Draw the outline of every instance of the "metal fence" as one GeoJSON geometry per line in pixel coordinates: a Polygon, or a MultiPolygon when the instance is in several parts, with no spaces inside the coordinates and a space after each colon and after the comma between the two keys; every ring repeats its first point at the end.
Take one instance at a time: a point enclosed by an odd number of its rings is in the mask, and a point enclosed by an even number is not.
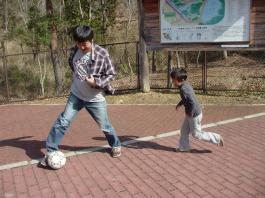
{"type": "Polygon", "coordinates": [[[195,89],[207,91],[232,91],[261,92],[265,92],[265,51],[228,51],[226,56],[223,51],[205,52],[167,52],[159,51],[155,52],[153,51],[148,54],[150,66],[150,85],[152,89],[168,89],[172,88],[168,74],[168,71],[173,67],[184,67],[188,72],[188,78],[195,89]]]}
{"type": "MultiPolygon", "coordinates": [[[[55,83],[53,69],[49,51],[41,51],[37,53],[2,54],[0,58],[0,103],[8,102],[41,98],[54,97],[55,89],[55,83]]],[[[138,46],[138,42],[125,42],[121,43],[116,43],[101,45],[108,50],[113,63],[117,72],[116,80],[113,83],[114,88],[119,91],[126,90],[139,89],[139,77],[138,58],[137,54],[138,46]]],[[[68,64],[68,49],[59,50],[59,55],[60,65],[62,70],[63,80],[63,91],[62,95],[68,94],[72,80],[72,73],[68,64]]]]}

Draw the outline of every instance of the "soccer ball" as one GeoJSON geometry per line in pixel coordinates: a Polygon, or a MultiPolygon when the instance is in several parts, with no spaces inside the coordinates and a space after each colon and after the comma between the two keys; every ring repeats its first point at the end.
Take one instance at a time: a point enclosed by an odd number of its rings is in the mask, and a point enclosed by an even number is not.
{"type": "Polygon", "coordinates": [[[54,169],[58,169],[62,168],[65,164],[66,162],[66,158],[62,152],[60,151],[54,151],[50,153],[49,153],[47,161],[49,166],[54,169]]]}

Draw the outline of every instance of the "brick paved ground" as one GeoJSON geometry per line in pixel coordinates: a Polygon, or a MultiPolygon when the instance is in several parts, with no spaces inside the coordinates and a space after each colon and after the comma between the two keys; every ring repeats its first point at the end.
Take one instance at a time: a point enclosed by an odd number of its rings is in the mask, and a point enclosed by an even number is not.
{"type": "MultiPolygon", "coordinates": [[[[225,137],[225,147],[222,148],[192,139],[191,143],[194,149],[192,153],[177,153],[172,149],[176,146],[179,136],[173,136],[152,141],[137,143],[124,147],[122,157],[115,159],[111,158],[107,151],[96,152],[70,157],[67,162],[65,167],[56,171],[39,168],[35,164],[9,170],[0,171],[0,197],[74,197],[201,197],[265,197],[265,116],[261,116],[206,129],[209,131],[217,131],[225,137]]],[[[157,128],[162,132],[170,131],[171,127],[175,130],[180,121],[173,122],[171,108],[166,107],[146,107],[154,110],[153,115],[143,111],[139,111],[139,118],[146,118],[147,122],[141,125],[142,120],[132,115],[133,108],[128,113],[128,120],[135,119],[133,123],[123,126],[123,119],[115,124],[117,128],[128,127],[129,133],[123,136],[131,136],[134,125],[136,136],[143,134],[138,130],[144,130],[144,135],[148,135],[152,129],[149,122],[156,120],[152,135],[158,133],[157,128]],[[156,117],[151,120],[150,116],[159,116],[162,113],[168,116],[168,121],[159,122],[156,117]]],[[[205,112],[205,123],[232,118],[264,111],[264,107],[235,107],[231,108],[223,107],[206,107],[205,112]]],[[[122,111],[124,107],[112,106],[109,112],[122,111]]],[[[99,137],[91,139],[98,143],[105,144],[99,137]]],[[[15,148],[25,151],[22,144],[15,148]]],[[[17,137],[25,135],[17,130],[17,137]]],[[[16,144],[5,145],[0,147],[12,147],[16,144]]],[[[0,158],[2,162],[4,157],[2,154],[0,158]]],[[[8,124],[6,119],[2,124],[8,124]]],[[[16,128],[15,124],[9,129],[16,128]]],[[[26,127],[26,123],[21,128],[26,127]]],[[[5,112],[1,109],[1,113],[5,112]]]]}
{"type": "MultiPolygon", "coordinates": [[[[0,165],[8,163],[39,158],[43,155],[44,142],[51,127],[58,115],[63,109],[63,105],[57,106],[47,105],[49,106],[30,105],[12,105],[10,106],[0,106],[0,165]]],[[[135,139],[133,138],[152,135],[175,130],[180,128],[181,123],[183,120],[183,111],[176,112],[173,105],[153,105],[149,106],[135,105],[122,105],[120,106],[112,105],[108,107],[109,109],[109,116],[118,134],[122,140],[135,139]]],[[[89,148],[89,147],[107,144],[103,135],[94,122],[84,109],[83,109],[74,121],[69,133],[65,137],[60,148],[65,152],[89,148]]],[[[204,114],[203,123],[209,123],[257,113],[261,112],[265,112],[265,106],[205,106],[203,112],[204,114]]]]}

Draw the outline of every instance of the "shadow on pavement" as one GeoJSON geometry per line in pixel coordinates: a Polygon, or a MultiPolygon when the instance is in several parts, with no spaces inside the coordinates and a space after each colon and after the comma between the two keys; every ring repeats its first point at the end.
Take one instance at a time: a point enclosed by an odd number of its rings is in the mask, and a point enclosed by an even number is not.
{"type": "MultiPolygon", "coordinates": [[[[165,146],[157,143],[156,142],[148,141],[144,141],[140,142],[134,143],[127,145],[123,145],[123,147],[135,149],[147,149],[162,150],[172,152],[176,152],[176,148],[172,147],[165,146]]],[[[195,154],[199,154],[212,153],[212,151],[211,150],[203,149],[192,149],[189,153],[195,154]]],[[[139,136],[119,136],[121,142],[127,141],[134,140],[137,138],[139,138],[139,136]]],[[[97,140],[101,140],[102,141],[107,140],[103,137],[95,137],[91,139],[97,140]]]]}
{"type": "MultiPolygon", "coordinates": [[[[30,139],[31,138],[34,136],[23,136],[25,137],[20,137],[11,139],[3,140],[0,141],[0,147],[2,147],[6,146],[19,148],[25,150],[26,155],[32,159],[37,159],[43,157],[44,153],[40,150],[44,148],[45,148],[45,141],[42,141],[30,139]]],[[[63,150],[74,151],[92,148],[94,147],[77,147],[62,145],[60,145],[59,148],[63,150]]]]}
{"type": "MultiPolygon", "coordinates": [[[[33,140],[33,136],[23,136],[25,137],[20,137],[11,139],[1,140],[0,143],[0,147],[4,147],[6,146],[13,147],[25,150],[25,154],[30,158],[32,159],[36,159],[40,158],[44,156],[44,154],[41,150],[46,147],[45,146],[45,141],[33,140]]],[[[150,149],[167,151],[171,152],[175,152],[175,148],[173,147],[165,146],[152,141],[145,141],[141,142],[134,143],[127,145],[123,145],[123,147],[134,149],[150,149]]],[[[78,151],[98,147],[98,146],[79,147],[75,146],[59,145],[60,150],[73,151],[78,151]]],[[[119,137],[122,142],[127,141],[134,140],[140,136],[119,136],[119,137]]],[[[197,154],[211,153],[213,151],[207,150],[202,150],[192,149],[190,153],[197,154]]],[[[106,141],[106,137],[94,137],[91,139],[102,141],[106,141]]],[[[109,149],[105,148],[107,149],[98,150],[95,152],[105,152],[109,153],[109,149]]]]}

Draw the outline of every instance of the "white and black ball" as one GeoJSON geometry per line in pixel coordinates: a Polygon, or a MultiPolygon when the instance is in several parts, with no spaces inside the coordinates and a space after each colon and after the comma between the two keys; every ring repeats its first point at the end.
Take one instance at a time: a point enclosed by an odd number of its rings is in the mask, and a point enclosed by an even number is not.
{"type": "Polygon", "coordinates": [[[54,151],[48,154],[47,162],[49,166],[53,169],[58,169],[62,168],[65,164],[66,162],[66,158],[64,154],[60,151],[54,151]]]}

